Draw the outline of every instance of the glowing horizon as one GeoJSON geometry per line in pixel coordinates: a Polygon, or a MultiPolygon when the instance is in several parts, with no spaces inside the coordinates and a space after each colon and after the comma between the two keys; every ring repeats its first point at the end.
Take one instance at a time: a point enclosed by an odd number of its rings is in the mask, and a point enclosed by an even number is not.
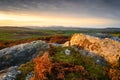
{"type": "Polygon", "coordinates": [[[106,26],[110,24],[118,23],[119,21],[112,20],[103,18],[99,18],[87,17],[78,17],[80,18],[72,17],[68,17],[62,16],[64,17],[60,16],[52,16],[48,15],[50,16],[44,15],[28,14],[21,14],[23,15],[16,13],[18,14],[14,13],[16,14],[2,13],[1,11],[0,16],[0,26],[50,26],[54,25],[59,26],[94,26],[92,27],[97,26],[99,26],[106,25],[106,26]]]}
{"type": "Polygon", "coordinates": [[[69,26],[86,27],[97,27],[101,28],[102,27],[120,27],[120,4],[120,0],[0,0],[0,26],[67,26],[65,27],[69,26]]]}

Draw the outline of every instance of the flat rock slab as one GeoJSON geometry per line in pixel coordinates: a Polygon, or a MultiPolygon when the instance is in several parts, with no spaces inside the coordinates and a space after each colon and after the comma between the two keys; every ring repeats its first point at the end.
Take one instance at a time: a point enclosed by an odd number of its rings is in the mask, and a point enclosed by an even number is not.
{"type": "Polygon", "coordinates": [[[49,48],[49,45],[43,41],[39,40],[38,41],[34,41],[29,43],[22,44],[11,47],[10,47],[0,50],[0,70],[8,66],[9,67],[10,66],[14,66],[28,61],[35,57],[36,53],[40,50],[44,50],[49,48]]]}

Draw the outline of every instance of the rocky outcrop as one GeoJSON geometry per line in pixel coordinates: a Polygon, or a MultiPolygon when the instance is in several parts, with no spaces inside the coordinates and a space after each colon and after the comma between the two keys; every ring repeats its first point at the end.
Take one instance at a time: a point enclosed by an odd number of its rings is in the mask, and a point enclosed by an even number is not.
{"type": "Polygon", "coordinates": [[[102,39],[96,37],[88,36],[90,35],[78,34],[74,34],[71,39],[70,41],[70,45],[73,46],[77,46],[81,48],[83,48],[88,51],[91,52],[95,53],[97,55],[102,57],[107,61],[112,64],[115,64],[117,61],[118,63],[118,61],[120,57],[120,42],[115,41],[108,38],[102,39]]]}
{"type": "Polygon", "coordinates": [[[41,49],[41,50],[45,50],[45,49],[49,48],[49,45],[43,41],[39,40],[38,41],[34,41],[30,43],[27,43],[18,45],[11,47],[10,47],[0,50],[0,69],[2,69],[6,67],[13,66],[23,63],[24,63],[30,60],[35,57],[36,53],[41,49]]]}

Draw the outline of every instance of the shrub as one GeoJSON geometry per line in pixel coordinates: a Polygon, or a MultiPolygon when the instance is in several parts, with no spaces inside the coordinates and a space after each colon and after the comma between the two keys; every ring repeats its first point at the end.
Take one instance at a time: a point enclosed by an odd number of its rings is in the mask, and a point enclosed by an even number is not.
{"type": "Polygon", "coordinates": [[[34,61],[35,65],[34,70],[34,77],[30,80],[38,80],[49,79],[46,77],[48,76],[46,75],[51,73],[51,70],[52,64],[49,58],[48,57],[48,53],[47,52],[41,57],[35,58],[34,61]]]}

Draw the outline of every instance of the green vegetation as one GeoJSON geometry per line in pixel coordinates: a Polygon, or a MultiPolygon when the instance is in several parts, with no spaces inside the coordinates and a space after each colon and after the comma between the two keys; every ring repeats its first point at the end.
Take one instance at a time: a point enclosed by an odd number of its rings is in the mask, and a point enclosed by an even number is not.
{"type": "MultiPolygon", "coordinates": [[[[109,70],[106,72],[105,68],[96,64],[93,60],[92,58],[81,55],[79,52],[74,50],[73,48],[69,47],[51,47],[49,50],[49,58],[51,59],[52,63],[52,68],[57,71],[51,71],[54,72],[50,75],[48,76],[52,79],[49,80],[57,80],[53,78],[58,75],[57,74],[59,74],[59,78],[61,76],[60,72],[62,71],[66,73],[63,73],[62,76],[64,75],[65,80],[77,80],[81,79],[83,80],[82,77],[86,78],[87,80],[97,80],[95,79],[102,80],[108,80],[108,76],[109,70]],[[65,52],[66,49],[68,49],[72,52],[71,53],[70,55],[66,55],[65,52]],[[83,72],[87,71],[88,72],[87,76],[85,75],[83,74],[85,73],[79,72],[83,69],[80,66],[84,67],[83,72]],[[81,68],[81,70],[77,70],[80,68],[81,68]],[[77,69],[76,67],[77,65],[77,69]],[[57,65],[54,65],[55,64],[57,65]],[[57,69],[54,69],[55,68],[57,69]],[[69,70],[66,70],[67,69],[69,70]],[[57,72],[58,70],[58,73],[57,72]],[[91,78],[92,76],[92,79],[91,78]]],[[[89,29],[77,30],[56,30],[34,29],[19,28],[11,29],[3,28],[5,29],[0,29],[0,49],[2,49],[6,47],[12,46],[14,45],[32,41],[33,40],[39,40],[39,39],[48,41],[49,42],[59,43],[63,43],[69,40],[69,39],[72,34],[77,33],[88,33],[88,34],[92,32],[92,33],[96,33],[101,32],[110,34],[114,36],[120,37],[120,33],[118,32],[113,31],[110,29],[111,32],[110,33],[108,29],[107,33],[106,30],[104,32],[103,29],[99,30],[93,29],[87,30],[89,29]],[[62,39],[61,35],[65,36],[62,39]],[[52,36],[52,38],[49,37],[52,36]],[[69,38],[66,38],[68,37],[69,35],[69,38]],[[67,37],[65,37],[66,35],[67,37]]],[[[24,80],[28,73],[32,72],[34,69],[34,63],[32,62],[28,62],[26,63],[21,65],[18,69],[22,71],[22,74],[18,75],[16,80],[24,80]]],[[[8,54],[7,56],[6,54],[3,59],[2,57],[0,60],[8,60],[9,58],[8,54]]],[[[113,75],[113,73],[116,75],[116,73],[119,73],[119,71],[117,72],[118,71],[114,72],[111,72],[111,75],[113,75]]],[[[120,63],[118,68],[117,66],[117,69],[120,70],[120,63]]],[[[107,42],[103,43],[105,44],[109,43],[107,42]]],[[[108,67],[107,69],[109,69],[108,67]]]]}
{"type": "Polygon", "coordinates": [[[20,71],[22,71],[22,74],[18,75],[16,80],[25,80],[25,76],[26,77],[28,73],[32,72],[34,69],[34,64],[31,60],[31,62],[27,62],[26,64],[22,64],[19,68],[20,71]]]}
{"type": "Polygon", "coordinates": [[[60,29],[52,29],[54,30],[50,29],[34,29],[19,27],[0,27],[0,41],[13,41],[25,39],[34,38],[39,38],[49,36],[57,35],[70,36],[75,33],[89,33],[87,34],[92,33],[108,33],[114,36],[116,36],[120,37],[120,35],[119,31],[115,31],[119,29],[114,30],[110,29],[106,30],[108,29],[88,29],[90,28],[86,29],[88,28],[79,29],[79,28],[74,30],[74,29],[69,28],[64,30],[65,29],[61,30],[63,29],[58,30],[60,29]]]}
{"type": "MultiPolygon", "coordinates": [[[[50,58],[52,62],[52,63],[50,64],[54,66],[51,66],[53,71],[52,72],[51,74],[47,76],[49,79],[50,80],[55,80],[57,75],[59,78],[60,76],[59,72],[60,73],[63,72],[65,73],[61,74],[65,76],[61,78],[64,78],[66,80],[71,80],[86,79],[90,80],[93,79],[104,80],[102,79],[107,80],[108,80],[108,76],[105,75],[107,74],[106,71],[103,69],[104,68],[96,64],[95,63],[92,58],[81,55],[81,54],[73,49],[74,48],[68,47],[53,47],[49,49],[49,58],[50,58]],[[68,49],[72,52],[71,53],[70,55],[66,55],[65,52],[66,49],[68,49]],[[67,68],[67,72],[66,70],[67,68]]],[[[19,68],[19,70],[23,71],[22,72],[22,74],[18,75],[16,80],[24,80],[28,73],[32,72],[34,70],[34,66],[35,67],[33,62],[27,62],[26,64],[22,64],[19,68]]]]}
{"type": "MultiPolygon", "coordinates": [[[[72,48],[68,47],[63,48],[61,47],[55,47],[51,49],[50,52],[52,54],[49,54],[53,56],[49,57],[54,61],[52,62],[62,62],[70,64],[79,65],[83,66],[85,69],[86,70],[94,77],[98,79],[103,80],[101,79],[107,80],[107,77],[105,76],[106,72],[102,69],[104,68],[96,64],[95,63],[92,58],[81,55],[80,53],[76,51],[72,48]],[[65,54],[65,50],[68,49],[72,52],[71,53],[69,56],[65,54]],[[55,55],[52,55],[53,54],[55,55]]],[[[77,75],[76,74],[80,75],[79,74],[79,73],[74,72],[76,73],[71,73],[66,76],[70,76],[69,77],[72,75],[76,75],[77,78],[77,75]]],[[[74,78],[76,77],[74,76],[73,76],[74,78]]]]}
{"type": "Polygon", "coordinates": [[[35,32],[31,31],[18,31],[20,30],[16,31],[15,29],[15,31],[1,30],[0,31],[0,41],[12,41],[26,39],[33,38],[37,38],[42,37],[48,34],[44,34],[40,32],[36,31],[35,32]]]}
{"type": "Polygon", "coordinates": [[[64,30],[62,31],[61,29],[61,33],[64,35],[69,36],[74,34],[75,33],[80,33],[82,31],[76,30],[64,30]]]}
{"type": "MultiPolygon", "coordinates": [[[[26,31],[22,30],[24,31],[20,30],[11,30],[13,31],[9,30],[0,30],[0,41],[13,41],[26,39],[33,38],[42,38],[51,36],[56,35],[63,35],[67,36],[65,35],[69,36],[71,33],[72,35],[72,33],[68,31],[69,32],[64,31],[54,30],[32,30],[26,31]]],[[[75,33],[74,31],[73,33],[75,33]]]]}
{"type": "Polygon", "coordinates": [[[112,33],[114,34],[110,34],[113,36],[120,37],[120,33],[112,33]]]}
{"type": "Polygon", "coordinates": [[[10,27],[4,27],[6,28],[2,27],[4,28],[0,28],[0,41],[13,41],[26,39],[33,38],[38,38],[47,37],[55,35],[58,35],[69,36],[75,33],[79,33],[82,31],[76,30],[50,30],[46,29],[48,30],[42,29],[32,29],[26,28],[12,27],[8,28],[10,27]]]}

